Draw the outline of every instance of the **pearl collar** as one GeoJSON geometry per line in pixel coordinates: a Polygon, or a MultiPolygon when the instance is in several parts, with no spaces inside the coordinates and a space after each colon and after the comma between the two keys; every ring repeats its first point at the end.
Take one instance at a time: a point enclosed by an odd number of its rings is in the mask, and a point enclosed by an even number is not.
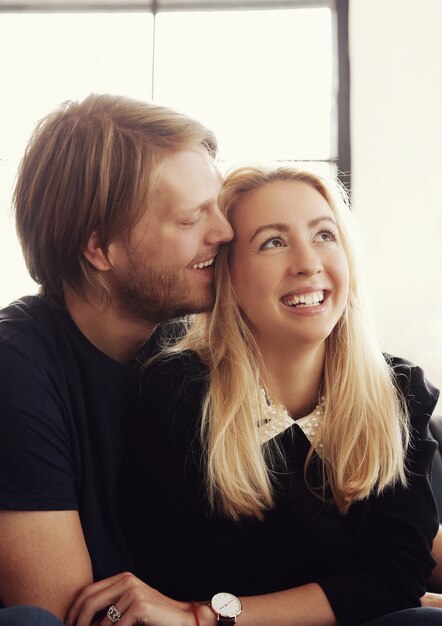
{"type": "MultiPolygon", "coordinates": [[[[323,419],[323,409],[324,399],[323,397],[310,414],[296,420],[291,417],[284,406],[279,404],[275,405],[262,386],[260,392],[261,413],[264,417],[258,424],[261,444],[265,443],[296,423],[303,431],[312,446],[314,444],[318,430],[322,423],[323,419]]],[[[321,443],[318,447],[322,447],[321,443]]]]}

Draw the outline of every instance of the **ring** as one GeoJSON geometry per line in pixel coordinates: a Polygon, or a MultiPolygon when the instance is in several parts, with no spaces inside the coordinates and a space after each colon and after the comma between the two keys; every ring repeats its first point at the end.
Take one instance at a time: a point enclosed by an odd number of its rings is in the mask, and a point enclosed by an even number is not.
{"type": "Polygon", "coordinates": [[[113,605],[110,605],[107,612],[107,616],[111,622],[115,624],[116,623],[121,619],[122,615],[118,609],[113,605]]]}

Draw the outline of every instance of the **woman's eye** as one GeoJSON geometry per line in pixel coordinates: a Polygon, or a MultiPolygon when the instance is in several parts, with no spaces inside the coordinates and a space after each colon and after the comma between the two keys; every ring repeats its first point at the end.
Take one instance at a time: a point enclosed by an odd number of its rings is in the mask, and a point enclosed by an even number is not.
{"type": "Polygon", "coordinates": [[[260,247],[261,250],[266,249],[277,248],[286,246],[285,245],[285,244],[281,237],[277,237],[273,236],[264,242],[263,242],[260,247]]]}
{"type": "Polygon", "coordinates": [[[335,242],[337,239],[335,233],[329,230],[323,230],[316,234],[314,239],[315,241],[326,242],[335,242]]]}

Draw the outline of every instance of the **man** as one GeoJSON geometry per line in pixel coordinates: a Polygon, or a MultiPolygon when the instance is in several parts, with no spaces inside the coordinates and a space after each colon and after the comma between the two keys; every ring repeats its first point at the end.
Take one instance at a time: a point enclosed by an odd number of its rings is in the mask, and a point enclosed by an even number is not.
{"type": "Polygon", "coordinates": [[[213,161],[216,150],[215,137],[198,122],[169,109],[117,97],[92,95],[80,103],[68,103],[40,123],[28,147],[19,171],[14,199],[17,229],[30,275],[42,286],[39,296],[23,298],[0,312],[0,598],[5,606],[37,604],[63,619],[79,591],[90,582],[130,569],[131,562],[117,521],[116,483],[123,450],[125,419],[137,397],[137,356],[158,322],[210,308],[213,301],[213,264],[220,245],[233,237],[231,228],[218,209],[217,198],[221,182],[213,161]]]}

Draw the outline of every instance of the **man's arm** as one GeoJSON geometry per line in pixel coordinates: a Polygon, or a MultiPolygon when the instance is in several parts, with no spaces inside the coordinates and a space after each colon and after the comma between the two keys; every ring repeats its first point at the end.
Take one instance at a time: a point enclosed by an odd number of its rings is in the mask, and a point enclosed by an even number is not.
{"type": "Polygon", "coordinates": [[[81,588],[93,580],[91,563],[78,514],[71,454],[71,441],[62,409],[63,400],[54,381],[53,372],[44,367],[44,359],[33,354],[27,355],[10,343],[0,343],[0,592],[0,598],[4,605],[35,604],[51,611],[64,620],[69,607],[81,588]]]}
{"type": "Polygon", "coordinates": [[[82,588],[93,581],[91,563],[84,539],[78,513],[74,511],[0,511],[0,597],[5,605],[33,604],[48,609],[64,620],[69,608],[82,588]]]}

